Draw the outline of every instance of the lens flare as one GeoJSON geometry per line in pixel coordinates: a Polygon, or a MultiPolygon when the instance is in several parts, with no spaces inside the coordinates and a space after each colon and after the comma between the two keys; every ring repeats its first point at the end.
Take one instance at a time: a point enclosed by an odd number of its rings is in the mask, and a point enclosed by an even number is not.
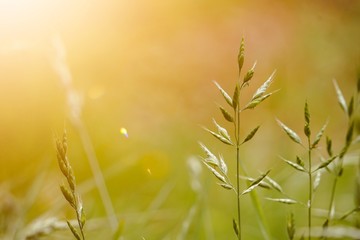
{"type": "Polygon", "coordinates": [[[120,131],[121,134],[124,135],[127,139],[129,137],[128,134],[127,129],[125,128],[121,128],[120,131]]]}

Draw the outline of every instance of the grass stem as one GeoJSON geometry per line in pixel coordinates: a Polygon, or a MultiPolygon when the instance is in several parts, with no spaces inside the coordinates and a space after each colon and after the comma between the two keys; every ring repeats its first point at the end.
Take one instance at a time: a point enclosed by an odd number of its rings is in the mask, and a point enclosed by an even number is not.
{"type": "Polygon", "coordinates": [[[312,172],[312,166],[311,168],[312,160],[312,149],[310,139],[310,137],[308,137],[308,166],[309,164],[308,170],[309,186],[309,190],[308,209],[308,239],[311,240],[311,228],[312,224],[311,220],[312,212],[312,195],[313,191],[312,172]]]}
{"type": "Polygon", "coordinates": [[[85,151],[94,177],[95,183],[99,192],[102,201],[107,214],[108,220],[112,230],[116,230],[118,223],[113,205],[108,191],[106,185],[105,181],[96,156],[89,136],[83,124],[79,124],[77,127],[85,151]]]}
{"type": "Polygon", "coordinates": [[[239,101],[235,110],[236,122],[235,122],[236,142],[236,168],[237,190],[237,215],[239,228],[238,239],[241,240],[241,236],[242,232],[241,227],[241,211],[240,192],[240,150],[239,152],[240,146],[240,111],[239,109],[240,101],[239,101]]]}

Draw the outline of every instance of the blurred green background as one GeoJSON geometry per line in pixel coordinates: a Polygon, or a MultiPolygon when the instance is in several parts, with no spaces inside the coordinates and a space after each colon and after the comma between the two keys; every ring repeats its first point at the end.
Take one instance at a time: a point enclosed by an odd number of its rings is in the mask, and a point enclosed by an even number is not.
{"type": "MultiPolygon", "coordinates": [[[[93,182],[93,176],[77,129],[69,118],[71,111],[67,102],[67,91],[53,64],[57,57],[53,39],[63,42],[66,52],[66,64],[72,75],[72,88],[81,99],[81,120],[89,135],[108,187],[109,193],[119,218],[125,220],[124,239],[174,239],[181,234],[183,226],[193,206],[193,214],[185,239],[234,239],[231,220],[235,215],[236,207],[234,194],[217,186],[215,178],[205,168],[197,175],[202,194],[198,194],[191,188],[192,176],[187,162],[202,154],[197,142],[202,141],[216,153],[223,153],[231,173],[235,174],[235,153],[230,147],[223,146],[201,129],[201,125],[212,128],[212,118],[230,128],[222,119],[216,104],[226,105],[212,81],[215,80],[231,93],[237,79],[237,56],[241,38],[245,38],[245,70],[257,62],[254,78],[242,97],[244,103],[276,68],[276,76],[271,90],[281,90],[255,109],[243,115],[241,132],[243,136],[258,124],[262,125],[256,137],[242,148],[241,157],[254,178],[271,167],[271,176],[282,184],[289,194],[305,201],[306,181],[282,163],[278,155],[290,158],[303,153],[302,149],[294,146],[276,124],[276,117],[301,134],[303,126],[303,104],[308,99],[315,133],[328,118],[329,124],[326,134],[334,138],[334,148],[340,148],[346,131],[346,119],[338,105],[332,81],[335,77],[347,99],[354,93],[357,74],[360,64],[360,2],[355,0],[339,1],[163,1],[159,0],[149,1],[84,1],[0,0],[0,190],[3,201],[16,216],[21,216],[20,230],[41,216],[63,219],[74,217],[57,187],[63,180],[57,164],[53,138],[67,128],[69,143],[69,158],[75,172],[89,221],[88,233],[91,240],[109,234],[104,208],[93,182]],[[120,133],[121,128],[127,128],[128,138],[120,133]]],[[[305,210],[300,207],[287,207],[266,201],[263,197],[276,196],[273,192],[258,190],[274,239],[285,239],[286,216],[293,208],[299,227],[305,226],[305,210]]],[[[337,201],[340,211],[346,211],[353,204],[354,166],[350,166],[346,177],[342,178],[337,201]]],[[[245,195],[243,202],[243,224],[245,239],[262,239],[249,197],[245,195]]],[[[327,176],[314,205],[322,208],[329,196],[327,176]]],[[[72,238],[68,231],[54,233],[65,237],[72,238]]]]}

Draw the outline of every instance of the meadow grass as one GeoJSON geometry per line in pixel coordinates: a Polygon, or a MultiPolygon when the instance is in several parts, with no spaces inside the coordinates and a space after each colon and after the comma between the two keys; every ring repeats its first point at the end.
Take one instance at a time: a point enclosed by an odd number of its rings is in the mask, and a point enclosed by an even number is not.
{"type": "Polygon", "coordinates": [[[244,144],[252,139],[259,130],[260,125],[251,130],[247,136],[243,137],[240,135],[241,121],[241,113],[248,110],[256,108],[262,102],[275,92],[265,93],[273,81],[275,72],[259,87],[248,102],[243,105],[240,102],[242,92],[250,84],[253,77],[256,64],[256,61],[252,68],[245,73],[241,80],[241,72],[244,62],[245,51],[244,38],[241,42],[238,57],[238,81],[236,81],[232,97],[221,87],[219,83],[215,82],[216,87],[217,87],[231,111],[226,110],[224,106],[218,106],[224,119],[233,124],[232,134],[235,140],[232,139],[227,129],[223,127],[213,119],[216,131],[209,130],[208,128],[203,128],[223,144],[232,146],[235,151],[236,170],[235,168],[236,175],[235,180],[236,184],[231,183],[234,180],[229,177],[227,165],[222,155],[216,156],[203,143],[199,143],[206,156],[201,160],[204,164],[215,176],[219,181],[219,185],[225,189],[234,191],[236,195],[237,214],[233,221],[233,230],[239,240],[242,239],[241,208],[241,197],[246,194],[250,193],[256,212],[264,239],[270,239],[269,232],[262,208],[255,190],[255,188],[262,184],[263,181],[271,171],[267,171],[256,178],[248,182],[248,188],[241,190],[240,185],[241,175],[245,175],[245,178],[249,178],[247,171],[242,159],[240,159],[240,147],[244,144]]]}
{"type": "MultiPolygon", "coordinates": [[[[307,174],[308,180],[308,199],[306,203],[301,202],[290,198],[274,199],[269,200],[287,204],[299,204],[307,208],[307,232],[299,234],[303,240],[306,235],[309,240],[314,236],[317,238],[325,239],[337,237],[343,229],[333,230],[329,231],[329,226],[333,223],[339,223],[352,214],[359,211],[359,194],[354,196],[356,206],[340,217],[335,219],[334,215],[335,211],[335,197],[338,180],[343,175],[345,154],[347,154],[351,146],[358,144],[359,139],[353,136],[356,134],[354,126],[359,124],[357,118],[359,101],[360,83],[360,76],[357,84],[357,91],[347,104],[343,95],[335,79],[334,84],[337,99],[341,108],[345,114],[348,122],[345,137],[344,145],[338,153],[334,153],[332,146],[332,141],[330,137],[326,137],[326,147],[327,157],[319,156],[320,161],[314,164],[313,157],[313,152],[317,149],[326,129],[328,122],[325,123],[313,139],[311,138],[312,132],[310,126],[310,121],[311,117],[307,101],[305,102],[304,113],[305,124],[304,125],[304,135],[307,137],[305,145],[298,134],[279,120],[277,120],[281,128],[292,141],[302,146],[307,151],[307,161],[304,161],[301,156],[296,156],[295,161],[289,160],[281,157],[283,161],[296,171],[307,174]],[[324,209],[327,213],[322,226],[322,234],[314,234],[311,229],[315,228],[312,223],[313,215],[313,202],[315,194],[319,186],[321,178],[325,171],[329,173],[333,176],[332,186],[330,190],[329,205],[328,209],[324,209]]],[[[291,212],[288,222],[287,229],[288,236],[290,240],[295,239],[295,225],[294,216],[291,212]]],[[[356,193],[360,192],[359,189],[358,178],[356,181],[356,193]]],[[[352,232],[350,228],[347,232],[352,232]]],[[[357,236],[359,233],[355,233],[357,236]]]]}
{"type": "Polygon", "coordinates": [[[67,220],[66,222],[75,238],[79,240],[85,240],[84,230],[84,226],[86,222],[86,219],[83,206],[81,197],[76,189],[76,183],[75,176],[67,156],[67,149],[68,149],[66,132],[65,130],[62,139],[56,139],[57,158],[59,167],[61,171],[67,182],[68,187],[64,184],[60,184],[60,188],[63,195],[66,200],[74,210],[76,214],[77,223],[79,231],[67,220]]]}
{"type": "MultiPolygon", "coordinates": [[[[307,188],[305,201],[290,196],[276,180],[270,177],[270,169],[254,177],[249,175],[241,151],[246,145],[259,131],[260,125],[256,126],[243,136],[239,132],[245,120],[243,113],[255,108],[275,92],[266,93],[273,82],[275,72],[257,89],[245,104],[241,102],[244,90],[253,82],[256,64],[242,76],[245,54],[245,45],[242,39],[238,56],[238,77],[231,95],[215,82],[216,87],[225,101],[226,107],[218,106],[224,121],[230,123],[232,127],[228,129],[223,127],[221,121],[213,120],[215,130],[204,127],[205,131],[221,143],[231,147],[236,168],[228,169],[228,161],[221,155],[216,155],[203,143],[199,143],[205,157],[200,158],[203,164],[216,178],[220,187],[233,193],[235,197],[234,205],[235,213],[229,221],[237,239],[245,239],[249,236],[244,235],[244,212],[248,211],[242,200],[249,194],[258,223],[256,227],[261,233],[263,239],[274,239],[272,231],[281,231],[286,232],[288,239],[360,239],[360,169],[359,142],[360,123],[359,119],[360,93],[360,76],[358,79],[356,91],[347,102],[336,80],[334,82],[335,95],[347,121],[343,143],[339,150],[334,150],[333,141],[339,140],[324,135],[329,122],[325,120],[321,128],[313,132],[312,120],[318,109],[311,109],[312,104],[305,100],[303,112],[303,137],[281,121],[276,121],[291,141],[303,148],[302,153],[291,158],[281,157],[289,173],[293,171],[305,175],[307,188]],[[358,174],[355,179],[355,192],[349,193],[354,199],[354,206],[347,206],[347,212],[337,211],[336,195],[338,194],[340,178],[344,177],[347,157],[352,151],[358,159],[357,168],[358,174]],[[258,188],[271,189],[281,196],[277,198],[267,197],[266,200],[292,206],[297,205],[306,210],[306,224],[302,223],[300,218],[291,211],[287,219],[273,219],[274,212],[265,212],[257,192],[258,188]],[[331,177],[331,187],[326,192],[329,200],[320,207],[324,213],[321,220],[324,224],[320,225],[314,221],[317,210],[314,206],[314,200],[317,195],[321,180],[326,173],[331,177]],[[286,228],[273,230],[269,228],[267,219],[286,222],[286,228]],[[324,141],[326,156],[319,150],[324,141]],[[242,190],[241,180],[247,186],[242,190]]],[[[73,237],[79,240],[92,238],[85,230],[91,230],[85,216],[82,199],[79,193],[73,169],[68,158],[68,144],[66,130],[63,136],[55,139],[57,162],[65,183],[60,185],[62,196],[74,211],[75,219],[62,221],[54,217],[47,217],[27,226],[22,219],[31,204],[35,199],[34,194],[39,191],[39,186],[44,180],[44,176],[40,174],[30,190],[26,205],[20,206],[13,197],[5,192],[0,192],[0,234],[0,238],[9,239],[39,239],[52,236],[56,230],[70,229],[73,237]]],[[[76,95],[71,85],[71,76],[63,60],[63,56],[59,54],[56,64],[67,94],[71,120],[79,134],[93,173],[93,179],[108,218],[99,220],[110,226],[112,239],[125,239],[124,221],[118,222],[111,200],[90,139],[80,117],[81,106],[69,96],[76,95]]],[[[167,233],[164,239],[188,239],[192,225],[202,226],[196,223],[197,213],[211,207],[206,200],[206,194],[199,177],[201,168],[193,158],[189,163],[189,170],[191,174],[191,188],[196,195],[196,199],[184,218],[178,218],[179,226],[175,234],[167,233]]],[[[145,212],[141,212],[141,219],[134,228],[144,229],[149,224],[152,212],[157,211],[167,199],[176,186],[174,182],[168,182],[158,193],[145,212]]],[[[205,233],[206,239],[214,239],[214,227],[209,219],[206,219],[205,233]]],[[[208,218],[210,213],[202,216],[208,218]]],[[[148,239],[146,235],[141,239],[148,239]]],[[[58,45],[58,51],[62,51],[58,45]]]]}

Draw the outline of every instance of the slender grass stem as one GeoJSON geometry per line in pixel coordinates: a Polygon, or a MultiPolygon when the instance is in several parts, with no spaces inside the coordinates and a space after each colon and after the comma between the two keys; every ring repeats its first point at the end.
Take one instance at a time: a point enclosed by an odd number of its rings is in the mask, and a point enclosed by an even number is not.
{"type": "Polygon", "coordinates": [[[310,141],[310,137],[308,137],[308,166],[309,164],[308,170],[309,186],[309,190],[308,209],[308,239],[311,240],[311,228],[312,224],[311,220],[312,212],[312,196],[313,190],[312,173],[312,169],[311,165],[312,161],[311,157],[312,155],[312,150],[310,141]]]}
{"type": "Polygon", "coordinates": [[[238,239],[240,240],[241,238],[241,216],[240,211],[241,213],[240,195],[239,176],[239,146],[237,146],[237,178],[237,212],[238,218],[239,230],[238,239]]]}
{"type": "MultiPolygon", "coordinates": [[[[85,240],[85,238],[83,228],[83,224],[81,222],[81,218],[80,213],[77,209],[76,212],[77,220],[81,235],[82,239],[85,240]]],[[[76,202],[76,205],[78,205],[78,201],[74,193],[73,192],[73,196],[76,202]]]]}
{"type": "Polygon", "coordinates": [[[60,80],[63,85],[68,101],[68,105],[70,112],[70,119],[73,124],[76,128],[80,136],[92,173],[94,177],[95,183],[100,195],[103,204],[108,218],[109,225],[114,232],[119,224],[116,215],[104,178],[89,135],[85,127],[81,118],[81,104],[80,97],[73,87],[72,80],[72,76],[69,68],[66,62],[66,50],[64,45],[60,38],[54,38],[55,57],[53,62],[55,71],[58,73],[60,80]]]}
{"type": "Polygon", "coordinates": [[[239,228],[238,239],[241,240],[241,236],[242,232],[241,227],[241,211],[240,192],[240,150],[239,152],[240,146],[240,113],[239,109],[240,101],[239,102],[235,111],[236,111],[235,115],[237,120],[235,125],[237,125],[236,129],[235,127],[236,135],[236,144],[237,142],[236,149],[236,161],[237,165],[236,169],[237,189],[237,212],[238,222],[239,228]]]}
{"type": "MultiPolygon", "coordinates": [[[[333,208],[335,196],[339,174],[337,171],[335,174],[335,177],[332,184],[332,188],[331,193],[329,206],[328,210],[327,221],[327,225],[329,225],[331,220],[331,213],[333,208]]],[[[336,167],[336,169],[341,169],[342,167],[342,159],[339,159],[339,165],[337,165],[341,167],[336,167]]],[[[325,233],[324,240],[328,239],[326,234],[325,233]]],[[[327,227],[326,225],[325,227],[327,227]]]]}
{"type": "Polygon", "coordinates": [[[77,126],[79,133],[84,149],[90,164],[91,170],[93,174],[95,182],[105,209],[108,219],[110,225],[112,230],[115,230],[118,225],[118,221],[116,217],[115,211],[106,185],[105,180],[98,162],[93,146],[84,125],[80,124],[77,126]]]}
{"type": "Polygon", "coordinates": [[[332,220],[331,219],[331,211],[333,207],[335,195],[338,179],[338,176],[336,175],[334,179],[332,188],[330,201],[328,215],[328,221],[332,220]]]}

